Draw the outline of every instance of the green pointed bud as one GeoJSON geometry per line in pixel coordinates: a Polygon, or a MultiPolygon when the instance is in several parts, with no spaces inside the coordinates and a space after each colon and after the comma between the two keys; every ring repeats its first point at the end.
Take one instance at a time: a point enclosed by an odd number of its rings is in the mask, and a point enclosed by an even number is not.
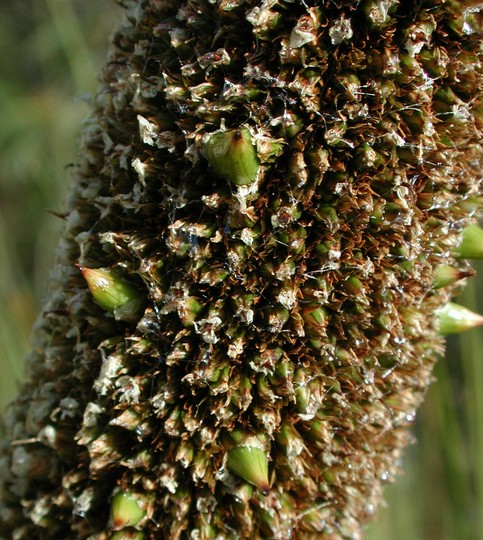
{"type": "Polygon", "coordinates": [[[433,288],[438,289],[452,284],[466,277],[472,276],[475,272],[471,269],[472,270],[463,271],[448,265],[444,264],[439,266],[436,270],[436,274],[433,283],[433,288]]]}
{"type": "Polygon", "coordinates": [[[142,422],[142,418],[135,409],[128,408],[123,411],[120,415],[113,418],[108,424],[116,426],[132,431],[136,429],[140,426],[142,422]]]}
{"type": "Polygon", "coordinates": [[[290,376],[292,368],[292,363],[289,361],[284,359],[276,363],[276,367],[273,374],[269,378],[271,385],[277,385],[284,384],[287,382],[287,378],[290,376]]]}
{"type": "Polygon", "coordinates": [[[287,111],[287,122],[285,126],[285,133],[288,138],[292,138],[296,136],[304,127],[304,123],[302,119],[293,112],[287,111]]]}
{"type": "Polygon", "coordinates": [[[112,526],[114,530],[120,530],[129,527],[133,527],[139,524],[146,514],[146,509],[141,506],[141,497],[138,495],[128,491],[118,491],[113,497],[111,503],[111,512],[112,526]]]}
{"type": "Polygon", "coordinates": [[[265,450],[257,446],[248,446],[244,445],[235,447],[229,450],[227,457],[227,467],[230,471],[249,483],[261,489],[263,494],[267,495],[269,491],[268,468],[268,459],[265,450]]]}
{"type": "Polygon", "coordinates": [[[304,248],[305,244],[305,240],[307,236],[307,231],[304,227],[300,226],[294,230],[281,230],[278,234],[280,242],[286,245],[290,252],[294,254],[298,254],[302,252],[304,248]]]}
{"type": "Polygon", "coordinates": [[[453,89],[448,86],[444,86],[435,92],[434,99],[436,103],[440,102],[448,105],[452,105],[461,102],[453,90],[453,89]]]}
{"type": "Polygon", "coordinates": [[[243,411],[247,409],[250,404],[252,400],[251,389],[253,385],[248,377],[244,377],[239,384],[238,391],[232,394],[231,398],[231,402],[237,407],[243,411]]]}
{"type": "Polygon", "coordinates": [[[132,529],[126,529],[119,531],[115,532],[110,538],[110,540],[145,540],[145,536],[143,532],[132,529]]]}
{"type": "Polygon", "coordinates": [[[269,308],[266,312],[266,320],[269,331],[275,333],[280,332],[283,327],[290,318],[290,310],[282,306],[276,306],[269,308]]]}
{"type": "Polygon", "coordinates": [[[363,284],[360,279],[355,276],[349,276],[345,281],[343,284],[344,288],[348,293],[353,295],[355,296],[359,295],[364,291],[364,287],[363,284]]]}
{"type": "Polygon", "coordinates": [[[93,269],[77,264],[75,265],[81,272],[87,283],[89,289],[93,296],[95,301],[104,309],[114,315],[116,319],[125,320],[132,319],[139,311],[143,303],[143,298],[139,291],[133,286],[121,278],[112,270],[103,268],[93,269]]]}
{"type": "Polygon", "coordinates": [[[299,413],[303,415],[308,413],[309,409],[311,393],[309,387],[305,385],[302,385],[297,388],[295,392],[296,402],[296,408],[299,413]]]}
{"type": "Polygon", "coordinates": [[[301,314],[304,321],[304,327],[308,336],[313,337],[318,335],[323,332],[328,322],[328,312],[326,308],[317,303],[310,303],[303,308],[301,314]]]}
{"type": "Polygon", "coordinates": [[[384,211],[385,201],[383,200],[378,200],[374,205],[371,213],[369,217],[370,223],[370,224],[374,226],[378,226],[383,222],[384,216],[384,211]]]}
{"type": "Polygon", "coordinates": [[[257,154],[256,148],[252,141],[251,134],[247,128],[225,131],[219,131],[209,134],[204,137],[202,142],[201,153],[208,161],[217,175],[235,185],[240,186],[252,184],[257,178],[260,164],[257,154]]]}
{"type": "Polygon", "coordinates": [[[439,334],[444,335],[459,333],[478,326],[483,325],[483,316],[453,302],[450,302],[439,311],[439,334]]]}
{"type": "Polygon", "coordinates": [[[483,229],[474,223],[464,229],[461,242],[454,252],[455,256],[464,258],[477,259],[483,259],[483,229]]]}
{"type": "Polygon", "coordinates": [[[308,436],[316,441],[323,443],[327,443],[330,439],[331,435],[330,430],[329,423],[323,419],[316,418],[309,424],[310,427],[308,432],[308,436]]]}
{"type": "Polygon", "coordinates": [[[317,218],[321,220],[321,221],[332,229],[339,224],[339,219],[337,214],[335,210],[331,205],[324,204],[319,206],[316,212],[317,218]]]}
{"type": "Polygon", "coordinates": [[[197,316],[202,310],[202,306],[196,297],[191,296],[186,298],[183,305],[178,310],[179,315],[182,322],[183,326],[188,327],[192,326],[197,316]]]}
{"type": "Polygon", "coordinates": [[[449,21],[449,28],[459,36],[465,36],[471,34],[476,34],[481,26],[481,22],[478,18],[478,13],[473,13],[469,8],[464,10],[459,10],[455,12],[455,16],[449,21]]]}

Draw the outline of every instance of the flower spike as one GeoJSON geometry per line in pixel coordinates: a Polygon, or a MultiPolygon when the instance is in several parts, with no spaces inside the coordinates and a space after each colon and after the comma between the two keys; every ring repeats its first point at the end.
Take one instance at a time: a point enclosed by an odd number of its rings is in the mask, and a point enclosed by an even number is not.
{"type": "Polygon", "coordinates": [[[452,284],[466,277],[472,276],[476,273],[471,269],[465,270],[460,270],[454,267],[444,264],[442,264],[437,268],[433,283],[433,288],[436,289],[442,288],[452,284]]]}

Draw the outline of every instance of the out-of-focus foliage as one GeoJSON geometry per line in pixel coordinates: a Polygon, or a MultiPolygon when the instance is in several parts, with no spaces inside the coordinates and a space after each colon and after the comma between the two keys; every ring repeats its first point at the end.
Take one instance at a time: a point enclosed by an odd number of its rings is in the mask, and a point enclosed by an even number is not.
{"type": "Polygon", "coordinates": [[[0,21],[0,71],[0,259],[0,366],[0,407],[16,393],[15,379],[22,374],[22,360],[28,347],[28,335],[41,301],[47,293],[48,274],[55,257],[55,247],[62,221],[47,211],[62,211],[62,202],[70,182],[69,164],[76,158],[76,143],[83,118],[87,117],[89,94],[97,88],[97,76],[104,61],[109,36],[121,11],[114,2],[97,2],[81,0],[18,0],[4,4],[0,21]]]}
{"type": "MultiPolygon", "coordinates": [[[[380,511],[368,535],[369,540],[407,540],[477,540],[483,537],[483,461],[481,457],[483,449],[483,395],[481,388],[483,377],[483,335],[481,329],[474,329],[458,336],[450,336],[447,341],[446,357],[439,361],[434,372],[435,380],[418,415],[415,430],[416,444],[409,448],[403,464],[404,473],[395,485],[389,487],[386,492],[387,508],[380,511]]],[[[466,289],[456,301],[479,313],[483,313],[483,263],[473,264],[477,271],[477,276],[469,280],[466,289]]]]}
{"type": "MultiPolygon", "coordinates": [[[[89,110],[83,102],[96,87],[96,76],[104,60],[108,37],[120,12],[113,1],[73,0],[17,0],[5,3],[0,20],[0,49],[9,53],[0,55],[0,259],[0,408],[15,394],[15,379],[20,377],[22,360],[28,349],[28,335],[42,298],[48,293],[47,282],[49,269],[53,262],[61,221],[46,210],[62,211],[62,201],[69,184],[69,162],[75,160],[77,139],[82,120],[89,110]]],[[[414,433],[419,443],[410,448],[403,464],[404,474],[395,485],[387,489],[388,508],[380,511],[368,535],[369,540],[476,540],[483,537],[483,470],[483,395],[480,386],[483,381],[483,338],[481,330],[472,330],[461,337],[449,339],[447,358],[440,362],[435,373],[436,380],[420,413],[414,433]]],[[[480,270],[458,302],[476,311],[483,312],[481,276],[483,269],[480,263],[480,270]]]]}

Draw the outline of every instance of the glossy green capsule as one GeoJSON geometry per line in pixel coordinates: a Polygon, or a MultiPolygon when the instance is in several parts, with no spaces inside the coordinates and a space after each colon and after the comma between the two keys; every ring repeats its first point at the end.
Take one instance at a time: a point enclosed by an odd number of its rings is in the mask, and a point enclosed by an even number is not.
{"type": "Polygon", "coordinates": [[[113,529],[117,531],[129,527],[134,527],[139,524],[146,514],[146,510],[140,505],[140,496],[128,491],[118,491],[113,497],[111,503],[111,516],[113,529]]]}
{"type": "Polygon", "coordinates": [[[266,453],[263,449],[256,446],[241,445],[233,448],[228,451],[227,462],[227,467],[230,471],[249,483],[261,489],[264,494],[268,494],[269,490],[268,469],[268,461],[266,453]]]}
{"type": "Polygon", "coordinates": [[[463,230],[461,241],[460,245],[456,248],[455,253],[457,257],[473,259],[479,259],[483,258],[483,229],[475,224],[471,224],[463,230]]]}
{"type": "Polygon", "coordinates": [[[143,303],[143,298],[139,291],[132,285],[121,278],[112,270],[103,268],[93,269],[77,264],[76,266],[81,272],[95,301],[104,309],[114,315],[116,319],[125,320],[130,320],[137,314],[143,303]]]}
{"type": "Polygon", "coordinates": [[[236,186],[240,186],[252,184],[257,178],[260,164],[255,145],[254,146],[250,132],[247,128],[242,128],[237,130],[219,131],[206,135],[202,143],[201,152],[210,164],[216,175],[228,181],[236,186]]]}
{"type": "Polygon", "coordinates": [[[449,265],[444,264],[439,266],[436,270],[435,277],[433,283],[433,288],[438,289],[452,284],[466,277],[472,276],[475,272],[470,270],[466,271],[463,271],[449,265]]]}
{"type": "Polygon", "coordinates": [[[439,311],[439,333],[442,335],[460,333],[478,326],[483,325],[483,315],[478,314],[462,306],[452,302],[450,302],[439,311]]]}

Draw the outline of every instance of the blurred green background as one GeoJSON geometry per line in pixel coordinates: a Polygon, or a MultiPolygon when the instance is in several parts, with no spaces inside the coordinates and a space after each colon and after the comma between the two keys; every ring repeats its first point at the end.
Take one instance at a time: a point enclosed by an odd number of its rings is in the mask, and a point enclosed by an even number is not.
{"type": "MultiPolygon", "coordinates": [[[[89,100],[97,85],[97,77],[105,58],[109,36],[121,16],[121,10],[113,0],[16,0],[3,3],[0,11],[0,116],[0,411],[15,394],[16,382],[22,375],[22,360],[28,350],[31,326],[48,291],[48,273],[55,259],[55,248],[62,223],[47,210],[61,211],[70,180],[69,164],[76,159],[76,143],[82,122],[89,112],[89,100]]],[[[439,362],[435,374],[437,380],[428,395],[414,430],[418,443],[409,448],[402,466],[404,473],[397,482],[386,490],[387,507],[380,510],[368,534],[368,540],[483,540],[483,332],[474,330],[449,341],[446,358],[439,362]]],[[[483,313],[481,277],[472,280],[459,302],[483,313]]]]}

